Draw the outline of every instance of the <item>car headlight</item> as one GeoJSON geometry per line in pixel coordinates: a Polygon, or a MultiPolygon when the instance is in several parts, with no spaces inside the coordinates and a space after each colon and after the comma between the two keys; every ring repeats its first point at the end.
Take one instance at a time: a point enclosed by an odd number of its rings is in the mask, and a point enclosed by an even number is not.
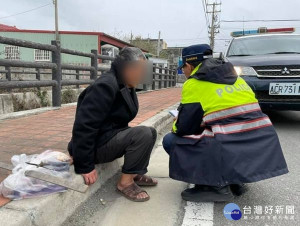
{"type": "Polygon", "coordinates": [[[255,70],[251,67],[235,66],[234,67],[234,68],[238,76],[242,76],[246,75],[251,76],[257,76],[257,74],[255,70]]]}

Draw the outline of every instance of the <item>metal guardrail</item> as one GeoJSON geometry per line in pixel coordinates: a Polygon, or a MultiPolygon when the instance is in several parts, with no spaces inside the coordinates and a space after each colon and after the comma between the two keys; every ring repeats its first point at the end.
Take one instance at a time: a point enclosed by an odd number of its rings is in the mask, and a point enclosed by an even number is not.
{"type": "Polygon", "coordinates": [[[158,66],[154,64],[153,67],[153,78],[152,89],[155,90],[156,88],[156,84],[158,81],[158,89],[166,88],[168,87],[172,87],[176,86],[177,70],[173,68],[166,68],[158,66]]]}
{"type": "MultiPolygon", "coordinates": [[[[34,49],[46,50],[52,52],[52,62],[32,62],[17,60],[0,59],[0,66],[4,66],[5,70],[0,70],[0,73],[5,73],[5,80],[0,80],[0,88],[8,89],[19,88],[31,88],[52,86],[52,105],[57,107],[61,106],[61,100],[62,86],[81,85],[85,85],[93,83],[99,75],[98,72],[106,71],[109,69],[98,65],[98,59],[114,61],[114,58],[109,56],[100,55],[97,50],[91,50],[91,53],[86,53],[68,49],[61,48],[60,43],[55,41],[51,41],[51,45],[43,44],[0,36],[0,43],[10,45],[34,49]],[[86,57],[91,59],[91,66],[85,66],[69,64],[62,64],[61,57],[62,54],[66,54],[78,56],[86,57]],[[35,74],[37,80],[27,81],[20,81],[12,80],[12,73],[29,74],[35,74]],[[19,70],[12,70],[11,67],[24,68],[33,68],[36,70],[31,72],[19,70]],[[41,80],[41,74],[52,74],[52,80],[41,80]],[[75,75],[77,79],[71,79],[63,80],[61,75],[75,75]],[[53,72],[42,72],[41,69],[51,69],[53,72]],[[80,77],[89,75],[90,79],[80,79],[80,77]],[[71,70],[76,72],[65,72],[62,70],[71,70]],[[83,74],[80,72],[89,72],[89,74],[83,74]]],[[[176,86],[176,70],[174,69],[159,67],[157,65],[153,65],[153,74],[152,89],[155,90],[158,83],[158,89],[176,86]]],[[[146,90],[148,87],[144,84],[143,88],[146,90]]]]}

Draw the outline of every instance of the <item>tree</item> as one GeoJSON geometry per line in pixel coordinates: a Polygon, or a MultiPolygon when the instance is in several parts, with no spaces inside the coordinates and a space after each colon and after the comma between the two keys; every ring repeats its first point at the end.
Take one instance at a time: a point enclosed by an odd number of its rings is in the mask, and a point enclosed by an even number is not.
{"type": "Polygon", "coordinates": [[[140,36],[137,36],[131,40],[131,44],[140,48],[146,50],[154,55],[156,55],[156,52],[157,44],[150,41],[150,39],[144,39],[140,36]]]}

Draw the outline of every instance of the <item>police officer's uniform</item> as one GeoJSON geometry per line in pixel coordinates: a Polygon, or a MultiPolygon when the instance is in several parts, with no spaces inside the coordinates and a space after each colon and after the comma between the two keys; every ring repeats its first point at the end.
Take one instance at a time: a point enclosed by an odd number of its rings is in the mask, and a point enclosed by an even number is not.
{"type": "Polygon", "coordinates": [[[222,60],[210,58],[203,59],[203,49],[210,47],[206,45],[196,45],[183,50],[183,62],[202,61],[195,69],[183,86],[178,118],[174,123],[172,133],[166,135],[163,143],[166,150],[170,155],[170,178],[194,184],[222,187],[228,185],[254,182],[288,173],[287,167],[276,132],[269,118],[261,110],[255,95],[249,86],[242,78],[237,76],[232,64],[222,60]]]}

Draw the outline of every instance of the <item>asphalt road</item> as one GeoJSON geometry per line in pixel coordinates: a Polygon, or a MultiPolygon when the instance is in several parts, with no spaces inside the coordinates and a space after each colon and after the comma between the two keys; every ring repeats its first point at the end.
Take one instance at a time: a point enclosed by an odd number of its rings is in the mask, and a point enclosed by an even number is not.
{"type": "Polygon", "coordinates": [[[300,112],[271,112],[269,115],[275,127],[279,137],[290,172],[288,174],[263,181],[247,185],[248,189],[247,193],[240,197],[236,197],[232,202],[236,204],[240,207],[242,214],[242,218],[237,221],[231,221],[225,218],[223,214],[224,207],[227,203],[196,203],[185,202],[180,199],[180,193],[187,185],[183,183],[174,181],[168,178],[168,157],[159,145],[152,156],[149,171],[150,175],[158,178],[160,182],[158,187],[147,190],[151,196],[150,202],[144,203],[133,203],[119,196],[115,191],[115,186],[118,176],[113,178],[93,196],[77,210],[75,214],[67,220],[64,225],[82,225],[145,226],[147,225],[152,226],[222,226],[230,225],[269,226],[273,225],[280,226],[293,226],[300,225],[300,218],[299,214],[300,202],[300,181],[299,176],[300,172],[300,112]],[[288,207],[289,211],[294,210],[294,213],[286,213],[288,207]]]}

